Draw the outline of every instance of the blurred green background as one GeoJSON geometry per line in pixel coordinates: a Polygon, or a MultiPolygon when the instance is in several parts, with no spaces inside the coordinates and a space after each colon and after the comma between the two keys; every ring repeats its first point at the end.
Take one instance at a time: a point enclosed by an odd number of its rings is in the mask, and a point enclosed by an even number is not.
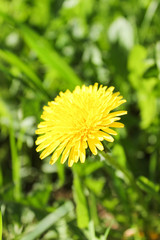
{"type": "MultiPolygon", "coordinates": [[[[93,240],[119,240],[123,239],[144,240],[160,240],[160,95],[160,0],[121,0],[43,0],[0,0],[0,7],[0,206],[3,222],[3,240],[17,239],[28,240],[37,239],[84,240],[88,239],[93,240]],[[48,164],[49,158],[41,161],[35,150],[35,129],[40,120],[42,108],[60,92],[68,89],[73,90],[76,85],[92,84],[96,82],[109,86],[115,86],[115,90],[120,92],[128,102],[121,108],[128,110],[128,115],[122,118],[125,128],[119,130],[114,143],[105,144],[111,149],[113,158],[118,165],[110,163],[100,155],[96,156],[89,155],[85,164],[77,164],[73,171],[65,165],[56,164],[52,166],[48,164]],[[127,175],[131,176],[132,182],[127,179],[127,175]]],[[[0,222],[0,236],[2,231],[0,222]]]]}

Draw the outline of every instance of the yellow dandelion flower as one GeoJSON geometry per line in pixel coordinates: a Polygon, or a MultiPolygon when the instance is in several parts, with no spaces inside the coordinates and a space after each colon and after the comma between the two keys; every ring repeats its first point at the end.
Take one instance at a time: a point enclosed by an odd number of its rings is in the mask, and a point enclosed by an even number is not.
{"type": "Polygon", "coordinates": [[[68,166],[70,167],[80,159],[81,163],[84,163],[86,158],[86,151],[87,146],[95,156],[98,148],[101,152],[104,148],[101,141],[105,140],[112,143],[115,139],[110,135],[114,135],[118,134],[111,128],[124,128],[123,124],[116,121],[120,120],[120,116],[126,114],[128,111],[120,111],[110,112],[125,102],[126,102],[120,94],[119,92],[113,93],[114,87],[108,87],[102,85],[98,88],[98,83],[88,86],[76,87],[72,93],[68,89],[65,93],[61,92],[54,100],[55,101],[48,102],[48,106],[44,106],[44,110],[41,116],[43,120],[38,126],[35,134],[40,134],[36,141],[37,149],[36,147],[37,152],[42,151],[40,158],[44,159],[52,153],[50,164],[54,164],[61,155],[61,163],[64,163],[68,158],[68,166]]]}

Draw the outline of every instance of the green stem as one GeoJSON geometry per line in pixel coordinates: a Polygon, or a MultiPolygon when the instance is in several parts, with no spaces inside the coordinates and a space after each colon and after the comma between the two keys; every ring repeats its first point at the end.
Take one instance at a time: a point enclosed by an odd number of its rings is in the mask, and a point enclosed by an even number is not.
{"type": "Polygon", "coordinates": [[[130,171],[127,170],[116,161],[115,160],[111,155],[111,154],[106,153],[104,152],[99,153],[106,159],[105,164],[106,162],[106,161],[113,167],[118,170],[121,171],[128,180],[131,186],[135,189],[139,196],[140,201],[144,204],[143,197],[141,192],[137,184],[136,183],[136,182],[133,175],[130,171]]]}

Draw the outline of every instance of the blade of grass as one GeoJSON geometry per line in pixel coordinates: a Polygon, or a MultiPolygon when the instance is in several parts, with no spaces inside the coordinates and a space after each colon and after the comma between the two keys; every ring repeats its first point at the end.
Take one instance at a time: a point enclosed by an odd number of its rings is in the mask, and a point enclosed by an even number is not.
{"type": "Polygon", "coordinates": [[[0,212],[0,240],[2,240],[2,218],[1,209],[0,212]]]}
{"type": "Polygon", "coordinates": [[[0,195],[1,195],[5,194],[13,188],[14,188],[14,183],[10,183],[0,188],[0,195]]]}
{"type": "Polygon", "coordinates": [[[37,34],[37,33],[25,25],[23,24],[18,23],[15,19],[5,13],[1,11],[0,10],[0,15],[10,24],[20,30],[20,31],[26,42],[30,47],[32,49],[36,52],[39,58],[48,68],[56,70],[59,75],[67,84],[68,88],[72,90],[76,85],[82,85],[81,81],[72,69],[65,61],[53,48],[46,39],[37,34]]]}
{"type": "Polygon", "coordinates": [[[127,169],[122,166],[116,161],[115,160],[111,155],[111,154],[103,152],[98,153],[104,157],[106,161],[105,160],[105,164],[110,165],[115,169],[118,170],[128,179],[129,183],[134,189],[137,193],[139,197],[139,199],[143,207],[143,203],[144,204],[142,192],[140,190],[134,178],[132,173],[127,169]]]}
{"type": "Polygon", "coordinates": [[[111,155],[110,153],[100,152],[100,156],[101,155],[105,158],[106,162],[114,168],[121,171],[124,175],[129,181],[131,183],[133,183],[134,182],[133,177],[133,176],[127,169],[122,166],[116,161],[115,160],[111,155]]]}
{"type": "MultiPolygon", "coordinates": [[[[31,83],[30,85],[30,81],[27,81],[29,80],[25,78],[27,77],[22,76],[22,77],[14,75],[10,70],[10,69],[6,67],[1,64],[0,65],[0,70],[4,75],[5,73],[5,78],[10,80],[10,81],[14,79],[18,80],[19,82],[23,83],[23,84],[25,88],[29,87],[29,88],[33,90],[31,91],[35,91],[35,85],[34,87],[31,83]]],[[[44,94],[40,92],[38,92],[37,93],[38,96],[38,93],[42,94],[41,95],[41,99],[43,96],[46,100],[46,96],[44,96],[44,94]]]]}
{"type": "Polygon", "coordinates": [[[140,188],[141,189],[153,197],[160,201],[159,193],[160,189],[160,186],[157,184],[156,184],[145,177],[144,176],[140,176],[140,178],[139,176],[136,182],[137,182],[137,183],[140,188]]]}
{"type": "Polygon", "coordinates": [[[12,120],[10,120],[10,126],[9,130],[10,144],[11,153],[12,165],[12,174],[14,185],[15,183],[14,191],[13,191],[15,199],[20,199],[21,192],[20,175],[20,163],[18,157],[17,148],[15,138],[15,134],[14,132],[12,120]]]}
{"type": "Polygon", "coordinates": [[[113,220],[110,225],[106,230],[104,235],[102,236],[101,236],[100,240],[107,240],[109,234],[112,226],[113,224],[113,220]]]}
{"type": "Polygon", "coordinates": [[[99,222],[98,214],[97,211],[97,207],[96,198],[94,194],[90,191],[88,199],[89,205],[89,209],[91,218],[95,226],[98,226],[99,222]]]}
{"type": "Polygon", "coordinates": [[[0,101],[0,110],[1,116],[5,116],[9,121],[9,131],[10,147],[11,151],[12,167],[12,175],[13,181],[15,185],[13,189],[13,192],[15,199],[19,199],[20,197],[21,188],[20,185],[20,163],[18,157],[17,148],[15,139],[15,135],[13,126],[13,122],[12,117],[5,103],[1,98],[0,101]]]}
{"type": "Polygon", "coordinates": [[[160,0],[152,0],[149,5],[146,11],[142,24],[140,30],[141,28],[141,38],[143,42],[146,38],[146,36],[148,32],[148,30],[151,24],[151,22],[154,16],[157,9],[158,9],[159,1],[160,0]]]}
{"type": "Polygon", "coordinates": [[[1,162],[0,164],[0,188],[3,184],[3,178],[2,169],[1,162]]]}
{"type": "Polygon", "coordinates": [[[49,214],[37,224],[35,228],[32,232],[28,233],[20,239],[23,240],[31,240],[38,239],[38,237],[42,234],[54,224],[61,218],[65,216],[65,215],[73,210],[73,204],[70,202],[66,202],[65,204],[60,207],[52,213],[49,214]]]}
{"type": "Polygon", "coordinates": [[[84,231],[76,226],[78,225],[75,225],[74,219],[72,222],[67,223],[67,225],[68,225],[70,230],[74,235],[79,236],[79,239],[87,240],[88,239],[85,234],[85,232],[82,232],[84,231]]]}
{"type": "Polygon", "coordinates": [[[26,42],[30,47],[32,49],[36,52],[40,60],[45,64],[51,69],[53,69],[54,68],[62,79],[66,81],[67,84],[70,89],[74,88],[76,85],[80,85],[82,84],[80,79],[77,76],[72,69],[56,51],[54,50],[46,39],[40,36],[35,32],[31,29],[24,25],[21,25],[20,28],[21,34],[23,35],[24,39],[26,42]]]}
{"type": "MultiPolygon", "coordinates": [[[[45,89],[44,89],[43,85],[41,81],[28,65],[26,64],[19,58],[14,54],[8,51],[0,50],[0,57],[7,62],[13,66],[15,66],[22,72],[27,76],[29,81],[25,81],[29,84],[40,91],[48,100],[49,96],[45,89]]],[[[5,70],[5,68],[1,69],[4,70],[5,70]]]]}
{"type": "Polygon", "coordinates": [[[156,62],[159,74],[158,75],[159,81],[160,79],[160,40],[158,43],[157,41],[156,48],[156,62]]]}
{"type": "Polygon", "coordinates": [[[84,190],[82,186],[80,178],[76,170],[76,166],[74,166],[73,169],[74,178],[73,183],[74,187],[73,189],[74,193],[74,197],[76,204],[76,211],[78,227],[80,228],[84,228],[88,226],[89,222],[89,215],[87,203],[86,198],[84,192],[84,190]]]}
{"type": "Polygon", "coordinates": [[[89,223],[88,227],[89,231],[89,239],[96,240],[98,239],[96,238],[95,233],[94,222],[91,220],[89,223]]]}

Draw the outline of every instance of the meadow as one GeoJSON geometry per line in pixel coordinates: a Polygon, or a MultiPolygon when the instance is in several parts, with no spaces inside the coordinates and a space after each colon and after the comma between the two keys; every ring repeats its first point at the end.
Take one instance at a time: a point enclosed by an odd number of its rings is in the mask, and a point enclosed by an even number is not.
{"type": "Polygon", "coordinates": [[[0,240],[125,240],[160,240],[160,234],[160,20],[160,0],[119,1],[115,0],[31,0],[0,0],[0,7],[0,240]],[[61,157],[52,165],[48,164],[52,156],[48,156],[41,161],[35,142],[37,138],[35,132],[41,120],[43,108],[61,92],[68,90],[72,91],[79,86],[96,84],[110,87],[115,86],[114,92],[119,92],[127,101],[115,111],[127,110],[127,115],[121,117],[121,121],[125,126],[116,130],[117,134],[114,138],[114,142],[103,141],[104,150],[94,155],[88,148],[85,163],[78,162],[69,168],[67,162],[61,164],[61,157]]]}

